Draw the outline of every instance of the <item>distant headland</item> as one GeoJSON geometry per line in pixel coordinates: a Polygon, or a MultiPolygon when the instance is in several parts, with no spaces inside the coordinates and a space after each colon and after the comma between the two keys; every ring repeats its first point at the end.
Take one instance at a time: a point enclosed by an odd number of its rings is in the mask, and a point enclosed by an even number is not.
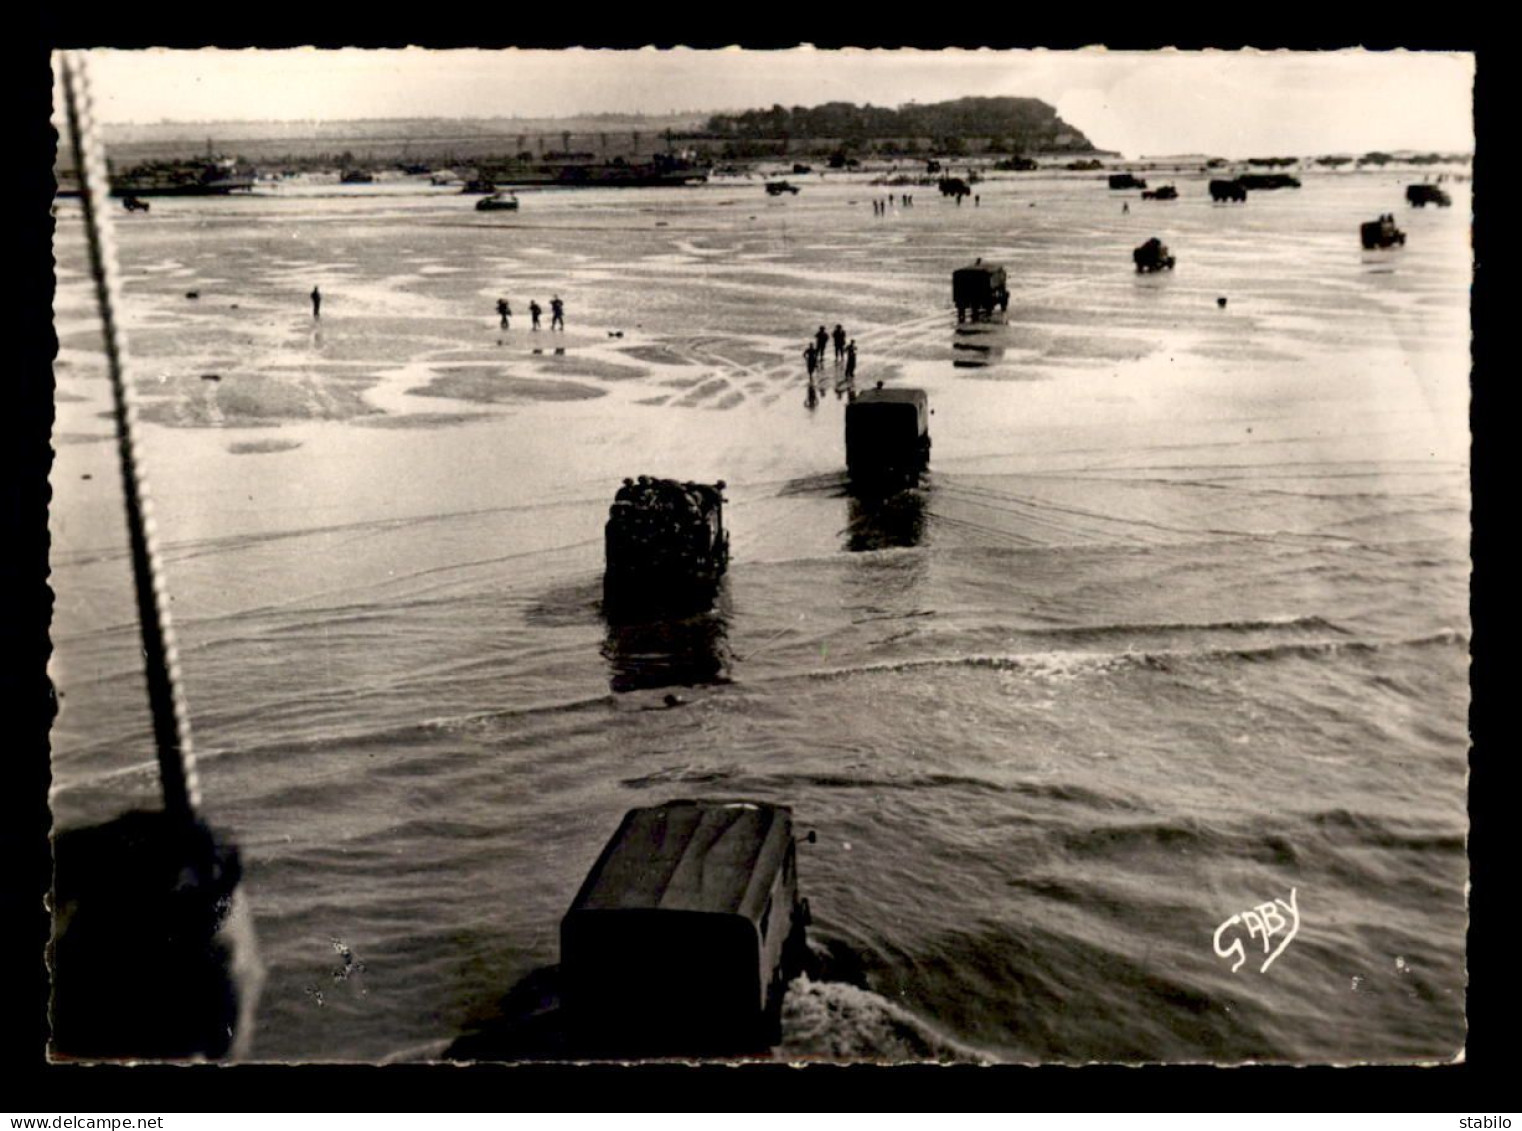
{"type": "Polygon", "coordinates": [[[161,122],[113,124],[105,128],[106,145],[119,162],[190,159],[209,150],[236,156],[240,163],[301,169],[339,162],[347,167],[404,160],[460,165],[533,153],[537,157],[576,155],[601,159],[636,159],[660,151],[682,150],[702,163],[778,157],[823,159],[835,154],[849,158],[1050,154],[1103,155],[1079,129],[1063,121],[1052,106],[1033,97],[962,98],[933,104],[910,103],[895,109],[839,102],[812,107],[774,107],[733,113],[692,112],[660,115],[604,114],[558,118],[489,118],[161,122]]]}
{"type": "MultiPolygon", "coordinates": [[[[343,171],[354,176],[456,169],[462,174],[511,168],[519,174],[528,166],[640,166],[676,159],[686,168],[733,172],[773,163],[835,169],[898,169],[898,163],[963,161],[971,167],[1028,172],[1040,168],[1084,172],[1108,168],[1217,170],[1231,165],[1336,169],[1469,162],[1473,155],[1410,152],[1228,158],[1203,154],[1132,158],[1096,147],[1080,128],[1063,120],[1048,102],[1027,97],[967,97],[935,103],[907,103],[896,108],[840,102],[713,113],[697,110],[663,114],[601,113],[551,118],[505,117],[315,120],[174,121],[106,124],[106,147],[115,169],[214,160],[270,177],[343,171]]],[[[59,151],[59,172],[73,174],[68,153],[59,151]]]]}

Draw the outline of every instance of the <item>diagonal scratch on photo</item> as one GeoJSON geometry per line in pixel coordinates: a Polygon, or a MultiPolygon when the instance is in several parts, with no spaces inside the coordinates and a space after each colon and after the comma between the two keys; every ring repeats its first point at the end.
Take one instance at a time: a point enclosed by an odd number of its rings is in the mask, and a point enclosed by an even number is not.
{"type": "Polygon", "coordinates": [[[1470,531],[1470,319],[1474,56],[1460,53],[816,50],[88,50],[55,55],[55,409],[51,482],[53,922],[49,1056],[56,1061],[447,1062],[507,1061],[1449,1063],[1465,1050],[1470,531]]]}

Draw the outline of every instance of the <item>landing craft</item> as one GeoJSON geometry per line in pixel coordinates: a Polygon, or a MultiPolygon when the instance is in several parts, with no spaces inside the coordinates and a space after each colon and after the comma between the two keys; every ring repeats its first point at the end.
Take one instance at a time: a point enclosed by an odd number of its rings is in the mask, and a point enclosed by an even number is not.
{"type": "Polygon", "coordinates": [[[1248,173],[1240,175],[1237,179],[1244,189],[1253,190],[1271,190],[1283,188],[1298,188],[1302,186],[1300,180],[1292,175],[1279,173],[1271,174],[1256,174],[1248,173]]]}
{"type": "MultiPolygon", "coordinates": [[[[135,167],[110,178],[110,194],[115,197],[224,195],[251,190],[255,182],[254,172],[229,160],[193,162],[152,162],[135,167]]],[[[58,195],[71,195],[66,190],[58,195]]]]}
{"type": "Polygon", "coordinates": [[[682,155],[658,153],[650,161],[627,161],[622,156],[598,163],[588,154],[566,154],[562,160],[541,161],[513,160],[480,165],[478,171],[482,179],[503,185],[607,188],[630,187],[672,187],[707,183],[708,168],[682,155]]]}
{"type": "Polygon", "coordinates": [[[496,192],[491,195],[483,198],[476,203],[475,207],[476,211],[488,211],[503,210],[516,211],[519,207],[519,202],[516,196],[510,192],[496,192]]]}

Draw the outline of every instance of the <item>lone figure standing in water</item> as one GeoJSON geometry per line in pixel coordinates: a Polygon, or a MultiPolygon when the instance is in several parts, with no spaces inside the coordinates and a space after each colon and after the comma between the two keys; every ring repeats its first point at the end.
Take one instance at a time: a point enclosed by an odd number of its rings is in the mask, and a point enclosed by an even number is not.
{"type": "Polygon", "coordinates": [[[551,309],[552,313],[551,328],[553,330],[557,328],[564,330],[563,308],[563,303],[557,295],[551,299],[551,309]]]}
{"type": "Polygon", "coordinates": [[[500,328],[504,329],[509,329],[509,321],[511,314],[511,310],[508,301],[504,298],[499,298],[496,305],[496,308],[500,316],[500,328]]]}
{"type": "Polygon", "coordinates": [[[318,286],[314,285],[313,289],[310,296],[313,309],[313,315],[314,319],[320,319],[320,310],[322,299],[318,286]]]}
{"type": "Polygon", "coordinates": [[[532,330],[536,331],[540,329],[540,322],[542,310],[536,300],[530,300],[529,309],[532,321],[532,330]]]}

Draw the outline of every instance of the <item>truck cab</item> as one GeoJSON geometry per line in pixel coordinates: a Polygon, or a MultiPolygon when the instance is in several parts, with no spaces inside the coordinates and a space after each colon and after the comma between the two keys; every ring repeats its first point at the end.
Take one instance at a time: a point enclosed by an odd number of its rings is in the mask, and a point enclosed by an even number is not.
{"type": "Polygon", "coordinates": [[[600,854],[561,923],[561,993],[567,1024],[580,1048],[613,1054],[716,1054],[761,1050],[780,1041],[781,1007],[788,983],[804,968],[808,904],[798,896],[797,851],[790,808],[765,802],[676,800],[652,807],[631,809],[600,854]]]}

